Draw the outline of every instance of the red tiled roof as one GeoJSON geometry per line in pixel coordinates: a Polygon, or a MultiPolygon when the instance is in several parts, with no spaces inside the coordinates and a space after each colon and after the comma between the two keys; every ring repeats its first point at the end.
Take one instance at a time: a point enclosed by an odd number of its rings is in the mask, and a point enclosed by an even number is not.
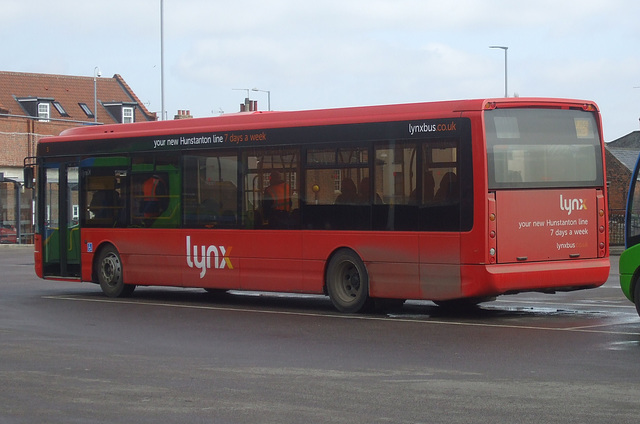
{"type": "MultiPolygon", "coordinates": [[[[0,109],[4,109],[8,114],[17,115],[28,115],[16,99],[21,98],[41,98],[52,99],[61,104],[68,116],[62,116],[54,106],[50,107],[50,118],[92,122],[94,118],[88,117],[78,103],[85,103],[93,113],[94,106],[94,77],[88,77],[42,74],[11,72],[0,71],[0,109]]],[[[98,106],[98,122],[109,123],[117,123],[100,103],[136,103],[135,118],[136,122],[156,120],[156,113],[150,113],[120,75],[116,74],[111,78],[100,77],[96,79],[98,106]]]]}

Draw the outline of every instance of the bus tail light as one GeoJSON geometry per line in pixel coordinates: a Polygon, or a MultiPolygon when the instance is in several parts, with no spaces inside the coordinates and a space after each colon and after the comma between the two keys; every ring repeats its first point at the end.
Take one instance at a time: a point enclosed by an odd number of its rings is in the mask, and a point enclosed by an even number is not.
{"type": "Polygon", "coordinates": [[[489,193],[488,198],[488,252],[487,263],[493,264],[497,262],[497,236],[496,213],[496,204],[495,193],[489,193]]]}
{"type": "Polygon", "coordinates": [[[606,253],[606,245],[607,247],[606,238],[606,216],[605,201],[604,194],[602,190],[597,190],[596,196],[597,200],[598,216],[597,214],[598,224],[598,257],[605,257],[606,253]]]}

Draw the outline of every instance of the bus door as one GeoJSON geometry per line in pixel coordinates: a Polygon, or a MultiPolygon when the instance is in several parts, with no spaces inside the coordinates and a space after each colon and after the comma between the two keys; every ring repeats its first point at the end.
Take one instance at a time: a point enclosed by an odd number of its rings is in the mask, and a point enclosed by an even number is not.
{"type": "Polygon", "coordinates": [[[44,276],[68,278],[75,278],[80,277],[80,239],[79,214],[78,167],[76,163],[56,163],[52,164],[45,164],[42,174],[44,180],[40,186],[42,214],[41,218],[42,238],[42,248],[43,270],[44,276]]]}

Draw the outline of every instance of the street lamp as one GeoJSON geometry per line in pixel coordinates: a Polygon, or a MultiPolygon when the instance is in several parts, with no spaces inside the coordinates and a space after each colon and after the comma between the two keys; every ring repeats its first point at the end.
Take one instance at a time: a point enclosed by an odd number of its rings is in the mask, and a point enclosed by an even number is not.
{"type": "Polygon", "coordinates": [[[160,49],[161,63],[160,67],[161,75],[161,115],[160,120],[165,120],[165,95],[164,56],[164,11],[163,0],[160,0],[160,49]]]}
{"type": "Polygon", "coordinates": [[[94,69],[94,122],[98,123],[97,122],[97,77],[101,77],[101,73],[100,68],[96,66],[94,69]]]}
{"type": "Polygon", "coordinates": [[[506,46],[489,46],[489,48],[494,49],[500,49],[504,50],[504,60],[505,72],[504,71],[505,78],[504,76],[505,82],[505,97],[508,97],[507,80],[507,53],[508,47],[506,46]]]}
{"type": "Polygon", "coordinates": [[[250,89],[246,88],[233,88],[232,90],[242,91],[246,91],[247,93],[247,98],[250,98],[250,89]]]}
{"type": "Polygon", "coordinates": [[[246,88],[234,88],[231,90],[241,91],[245,91],[247,92],[247,96],[245,99],[244,105],[245,111],[249,111],[251,102],[250,99],[250,89],[246,88]]]}
{"type": "Polygon", "coordinates": [[[261,90],[257,88],[253,88],[252,91],[259,92],[266,92],[268,96],[268,111],[271,111],[270,100],[270,91],[266,90],[261,90]]]}

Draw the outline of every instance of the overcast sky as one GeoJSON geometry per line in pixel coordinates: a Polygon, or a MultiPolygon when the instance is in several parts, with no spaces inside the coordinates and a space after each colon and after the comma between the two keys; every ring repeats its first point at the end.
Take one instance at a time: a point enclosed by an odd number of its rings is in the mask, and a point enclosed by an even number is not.
{"type": "MultiPolygon", "coordinates": [[[[510,0],[259,0],[164,0],[164,40],[165,108],[170,119],[180,109],[188,109],[197,117],[237,112],[247,93],[233,88],[270,90],[273,110],[292,110],[504,96],[504,50],[489,49],[490,45],[508,46],[508,95],[579,98],[597,101],[603,114],[605,141],[611,141],[640,128],[640,4],[635,0],[562,0],[521,2],[510,0]]],[[[112,0],[99,2],[82,0],[43,1],[2,0],[0,16],[0,70],[11,71],[93,76],[96,65],[105,77],[120,74],[150,111],[161,112],[160,0],[112,0]]],[[[267,93],[249,92],[261,110],[267,110],[267,93]]]]}

